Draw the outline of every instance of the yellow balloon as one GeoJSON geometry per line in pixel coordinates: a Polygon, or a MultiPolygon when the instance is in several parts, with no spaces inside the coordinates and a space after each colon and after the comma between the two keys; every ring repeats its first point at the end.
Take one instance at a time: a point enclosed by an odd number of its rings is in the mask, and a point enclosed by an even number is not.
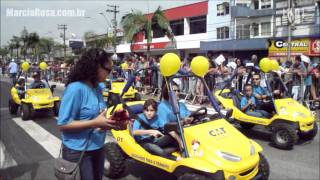
{"type": "Polygon", "coordinates": [[[28,70],[30,66],[28,62],[23,62],[21,65],[21,67],[24,72],[28,71],[28,70]]]}
{"type": "Polygon", "coordinates": [[[191,62],[191,69],[194,74],[200,77],[204,77],[204,75],[208,72],[209,66],[209,64],[208,59],[203,56],[197,56],[193,58],[191,62]]]}
{"type": "Polygon", "coordinates": [[[128,69],[128,64],[127,63],[123,63],[119,66],[121,66],[121,69],[125,70],[123,69],[128,69]]]}
{"type": "Polygon", "coordinates": [[[171,76],[177,73],[180,68],[181,62],[179,56],[173,53],[165,53],[167,54],[163,55],[160,61],[160,71],[162,75],[166,77],[171,76]]]}
{"type": "Polygon", "coordinates": [[[280,69],[279,64],[276,60],[274,60],[270,59],[271,63],[270,61],[271,70],[276,71],[280,69]]]}
{"type": "Polygon", "coordinates": [[[41,62],[39,66],[41,70],[46,70],[47,68],[47,63],[43,62],[41,62]]]}
{"type": "Polygon", "coordinates": [[[271,65],[270,67],[271,63],[269,58],[264,58],[260,60],[259,65],[260,69],[264,72],[266,73],[271,70],[271,65]]]}

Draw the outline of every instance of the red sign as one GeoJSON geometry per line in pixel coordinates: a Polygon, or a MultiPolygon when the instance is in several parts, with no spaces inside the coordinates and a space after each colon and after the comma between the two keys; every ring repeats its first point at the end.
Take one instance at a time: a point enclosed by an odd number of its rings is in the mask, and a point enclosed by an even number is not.
{"type": "Polygon", "coordinates": [[[320,54],[320,39],[312,39],[310,42],[310,47],[311,45],[310,51],[310,55],[319,56],[320,54]]]}
{"type": "MultiPolygon", "coordinates": [[[[160,42],[158,43],[150,43],[150,50],[155,49],[171,49],[175,48],[175,45],[177,44],[170,42],[160,42]]],[[[144,44],[132,44],[131,48],[133,50],[131,51],[147,50],[147,43],[142,43],[144,44]]]]}

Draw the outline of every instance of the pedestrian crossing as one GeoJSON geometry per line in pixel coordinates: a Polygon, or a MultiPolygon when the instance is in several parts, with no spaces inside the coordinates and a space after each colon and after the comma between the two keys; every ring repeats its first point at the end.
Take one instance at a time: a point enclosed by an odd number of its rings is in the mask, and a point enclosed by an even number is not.
{"type": "Polygon", "coordinates": [[[50,133],[39,125],[33,121],[29,120],[30,121],[24,121],[19,117],[11,119],[15,122],[15,123],[23,129],[24,129],[27,134],[35,140],[36,140],[38,144],[42,146],[52,157],[58,157],[61,144],[61,140],[59,139],[55,136],[50,133]]]}

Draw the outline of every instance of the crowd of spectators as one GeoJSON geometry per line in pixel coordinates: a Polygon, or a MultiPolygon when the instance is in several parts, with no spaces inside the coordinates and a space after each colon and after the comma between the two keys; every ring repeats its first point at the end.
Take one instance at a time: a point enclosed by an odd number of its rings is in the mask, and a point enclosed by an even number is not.
{"type": "MultiPolygon", "coordinates": [[[[277,95],[281,96],[285,95],[292,97],[296,100],[305,101],[320,101],[320,64],[312,61],[307,57],[303,55],[295,57],[294,61],[281,61],[277,59],[280,65],[280,70],[267,74],[272,90],[282,91],[277,95]],[[281,86],[280,79],[283,81],[287,88],[281,86]],[[287,89],[286,93],[283,92],[287,89]]],[[[210,51],[206,54],[209,61],[209,70],[204,78],[210,90],[213,91],[223,88],[233,74],[237,71],[237,77],[228,85],[241,91],[244,91],[244,86],[247,82],[248,73],[250,68],[247,67],[248,63],[256,69],[258,69],[259,61],[258,57],[253,54],[247,59],[233,58],[229,58],[222,54],[214,54],[210,51]]],[[[129,75],[138,69],[152,67],[159,67],[161,56],[152,56],[148,58],[142,55],[132,54],[126,56],[120,60],[120,63],[114,63],[116,72],[113,77],[124,76],[121,78],[128,78],[129,75]]],[[[157,68],[154,68],[142,71],[136,76],[135,87],[145,93],[152,92],[156,94],[159,93],[163,82],[163,78],[157,68]]],[[[182,94],[188,95],[189,98],[194,100],[194,103],[202,104],[207,100],[204,91],[204,87],[199,79],[191,77],[186,77],[181,79],[175,79],[176,84],[178,84],[182,94]]],[[[52,62],[47,62],[48,66],[46,73],[47,80],[64,83],[68,74],[74,64],[67,64],[60,61],[54,61],[52,62]]],[[[191,72],[190,65],[192,57],[182,58],[182,60],[180,72],[191,72]]],[[[267,87],[264,74],[261,73],[261,86],[265,88],[267,87]]],[[[29,71],[37,71],[39,67],[37,63],[32,63],[29,71]]],[[[2,63],[2,74],[8,71],[8,64],[2,63]]],[[[260,73],[258,70],[253,73],[260,73]]]]}
{"type": "MultiPolygon", "coordinates": [[[[281,61],[277,59],[281,68],[277,71],[273,72],[267,74],[268,80],[271,86],[272,91],[276,90],[276,92],[280,91],[278,97],[286,95],[292,97],[296,100],[307,101],[320,101],[320,67],[319,63],[311,62],[309,58],[305,59],[306,56],[296,56],[294,61],[281,61]],[[281,86],[280,79],[283,81],[287,88],[281,86]]],[[[217,56],[210,52],[208,52],[207,57],[209,61],[209,70],[204,78],[210,90],[214,91],[228,85],[226,84],[233,74],[237,71],[237,77],[230,83],[230,87],[236,88],[243,92],[250,70],[249,65],[255,67],[252,72],[255,73],[260,73],[259,68],[259,60],[257,56],[253,54],[248,59],[232,58],[228,58],[221,54],[217,56]]],[[[133,55],[125,56],[122,60],[118,68],[123,70],[124,78],[126,78],[133,72],[141,68],[145,68],[154,66],[159,68],[161,56],[153,57],[149,57],[148,61],[146,56],[133,55]]],[[[204,87],[200,80],[196,78],[190,78],[186,77],[181,79],[175,79],[176,84],[178,84],[182,94],[189,95],[188,97],[195,100],[194,103],[202,104],[207,100],[204,91],[204,87]]],[[[136,87],[144,92],[156,92],[162,87],[163,79],[159,71],[152,69],[151,69],[140,72],[136,79],[136,87]]],[[[182,62],[180,72],[191,72],[190,65],[192,58],[181,58],[182,62]]],[[[264,74],[261,73],[261,86],[267,89],[267,85],[264,74]]]]}

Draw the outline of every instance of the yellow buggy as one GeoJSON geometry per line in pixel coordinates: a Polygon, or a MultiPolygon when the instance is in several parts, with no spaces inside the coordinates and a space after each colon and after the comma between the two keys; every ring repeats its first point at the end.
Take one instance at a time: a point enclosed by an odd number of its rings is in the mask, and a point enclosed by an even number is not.
{"type": "MultiPolygon", "coordinates": [[[[235,121],[239,123],[242,128],[246,129],[250,129],[256,125],[261,125],[267,128],[271,133],[271,140],[274,146],[281,149],[292,149],[296,143],[298,139],[311,140],[316,136],[318,130],[318,126],[314,116],[309,109],[290,97],[285,95],[287,92],[287,88],[281,79],[279,78],[281,85],[284,89],[284,93],[283,97],[279,98],[273,95],[268,76],[264,72],[264,77],[266,81],[267,89],[270,95],[269,100],[273,106],[273,111],[276,113],[273,113],[271,118],[263,117],[256,117],[248,115],[241,111],[240,106],[240,101],[242,96],[241,90],[232,88],[228,88],[233,80],[238,75],[236,70],[234,74],[228,81],[223,89],[215,92],[215,97],[224,108],[229,109],[233,109],[233,113],[232,116],[235,121]]],[[[248,79],[247,77],[246,83],[249,83],[252,78],[250,74],[255,70],[250,68],[248,79]]]]}
{"type": "MultiPolygon", "coordinates": [[[[126,167],[125,164],[126,159],[130,158],[142,163],[147,164],[173,174],[180,180],[188,180],[199,179],[203,180],[216,179],[227,179],[231,180],[240,179],[268,179],[269,175],[269,165],[266,159],[262,153],[262,148],[254,141],[245,136],[230,124],[225,118],[229,118],[232,112],[230,110],[225,116],[221,114],[220,109],[209,90],[203,77],[199,77],[194,75],[172,75],[169,77],[165,77],[169,91],[172,108],[177,119],[177,129],[183,142],[183,149],[180,151],[174,148],[164,148],[165,151],[177,157],[181,157],[181,160],[172,160],[152,154],[145,150],[141,145],[137,143],[132,135],[130,124],[127,130],[120,131],[112,130],[111,132],[117,143],[111,142],[105,144],[105,176],[112,178],[117,178],[122,177],[126,167]],[[218,113],[210,117],[206,112],[206,108],[201,108],[190,114],[194,119],[191,124],[183,126],[180,122],[179,108],[178,103],[172,88],[172,83],[174,78],[191,77],[198,77],[204,83],[207,94],[212,105],[218,113]]],[[[128,111],[131,118],[135,119],[136,115],[142,112],[143,101],[129,102],[127,103],[120,98],[120,103],[115,106],[108,109],[107,118],[111,115],[115,109],[124,108],[128,111]]],[[[130,77],[121,95],[128,89],[133,81],[134,77],[130,77]]],[[[199,57],[195,59],[193,61],[199,60],[199,57]]],[[[207,62],[202,59],[205,57],[201,57],[202,61],[207,62]]]]}
{"type": "Polygon", "coordinates": [[[24,76],[25,81],[25,85],[23,88],[23,93],[21,94],[18,93],[18,84],[17,84],[11,88],[11,92],[10,94],[11,96],[8,103],[9,107],[9,112],[12,114],[16,114],[20,107],[20,114],[22,119],[25,120],[32,118],[33,114],[35,111],[46,110],[52,110],[55,116],[59,116],[58,115],[60,104],[60,98],[56,96],[53,96],[53,91],[56,86],[57,85],[52,85],[49,89],[49,84],[46,78],[45,79],[44,85],[43,87],[34,89],[30,88],[30,83],[28,83],[27,73],[28,69],[28,68],[19,74],[17,79],[24,76]]]}

